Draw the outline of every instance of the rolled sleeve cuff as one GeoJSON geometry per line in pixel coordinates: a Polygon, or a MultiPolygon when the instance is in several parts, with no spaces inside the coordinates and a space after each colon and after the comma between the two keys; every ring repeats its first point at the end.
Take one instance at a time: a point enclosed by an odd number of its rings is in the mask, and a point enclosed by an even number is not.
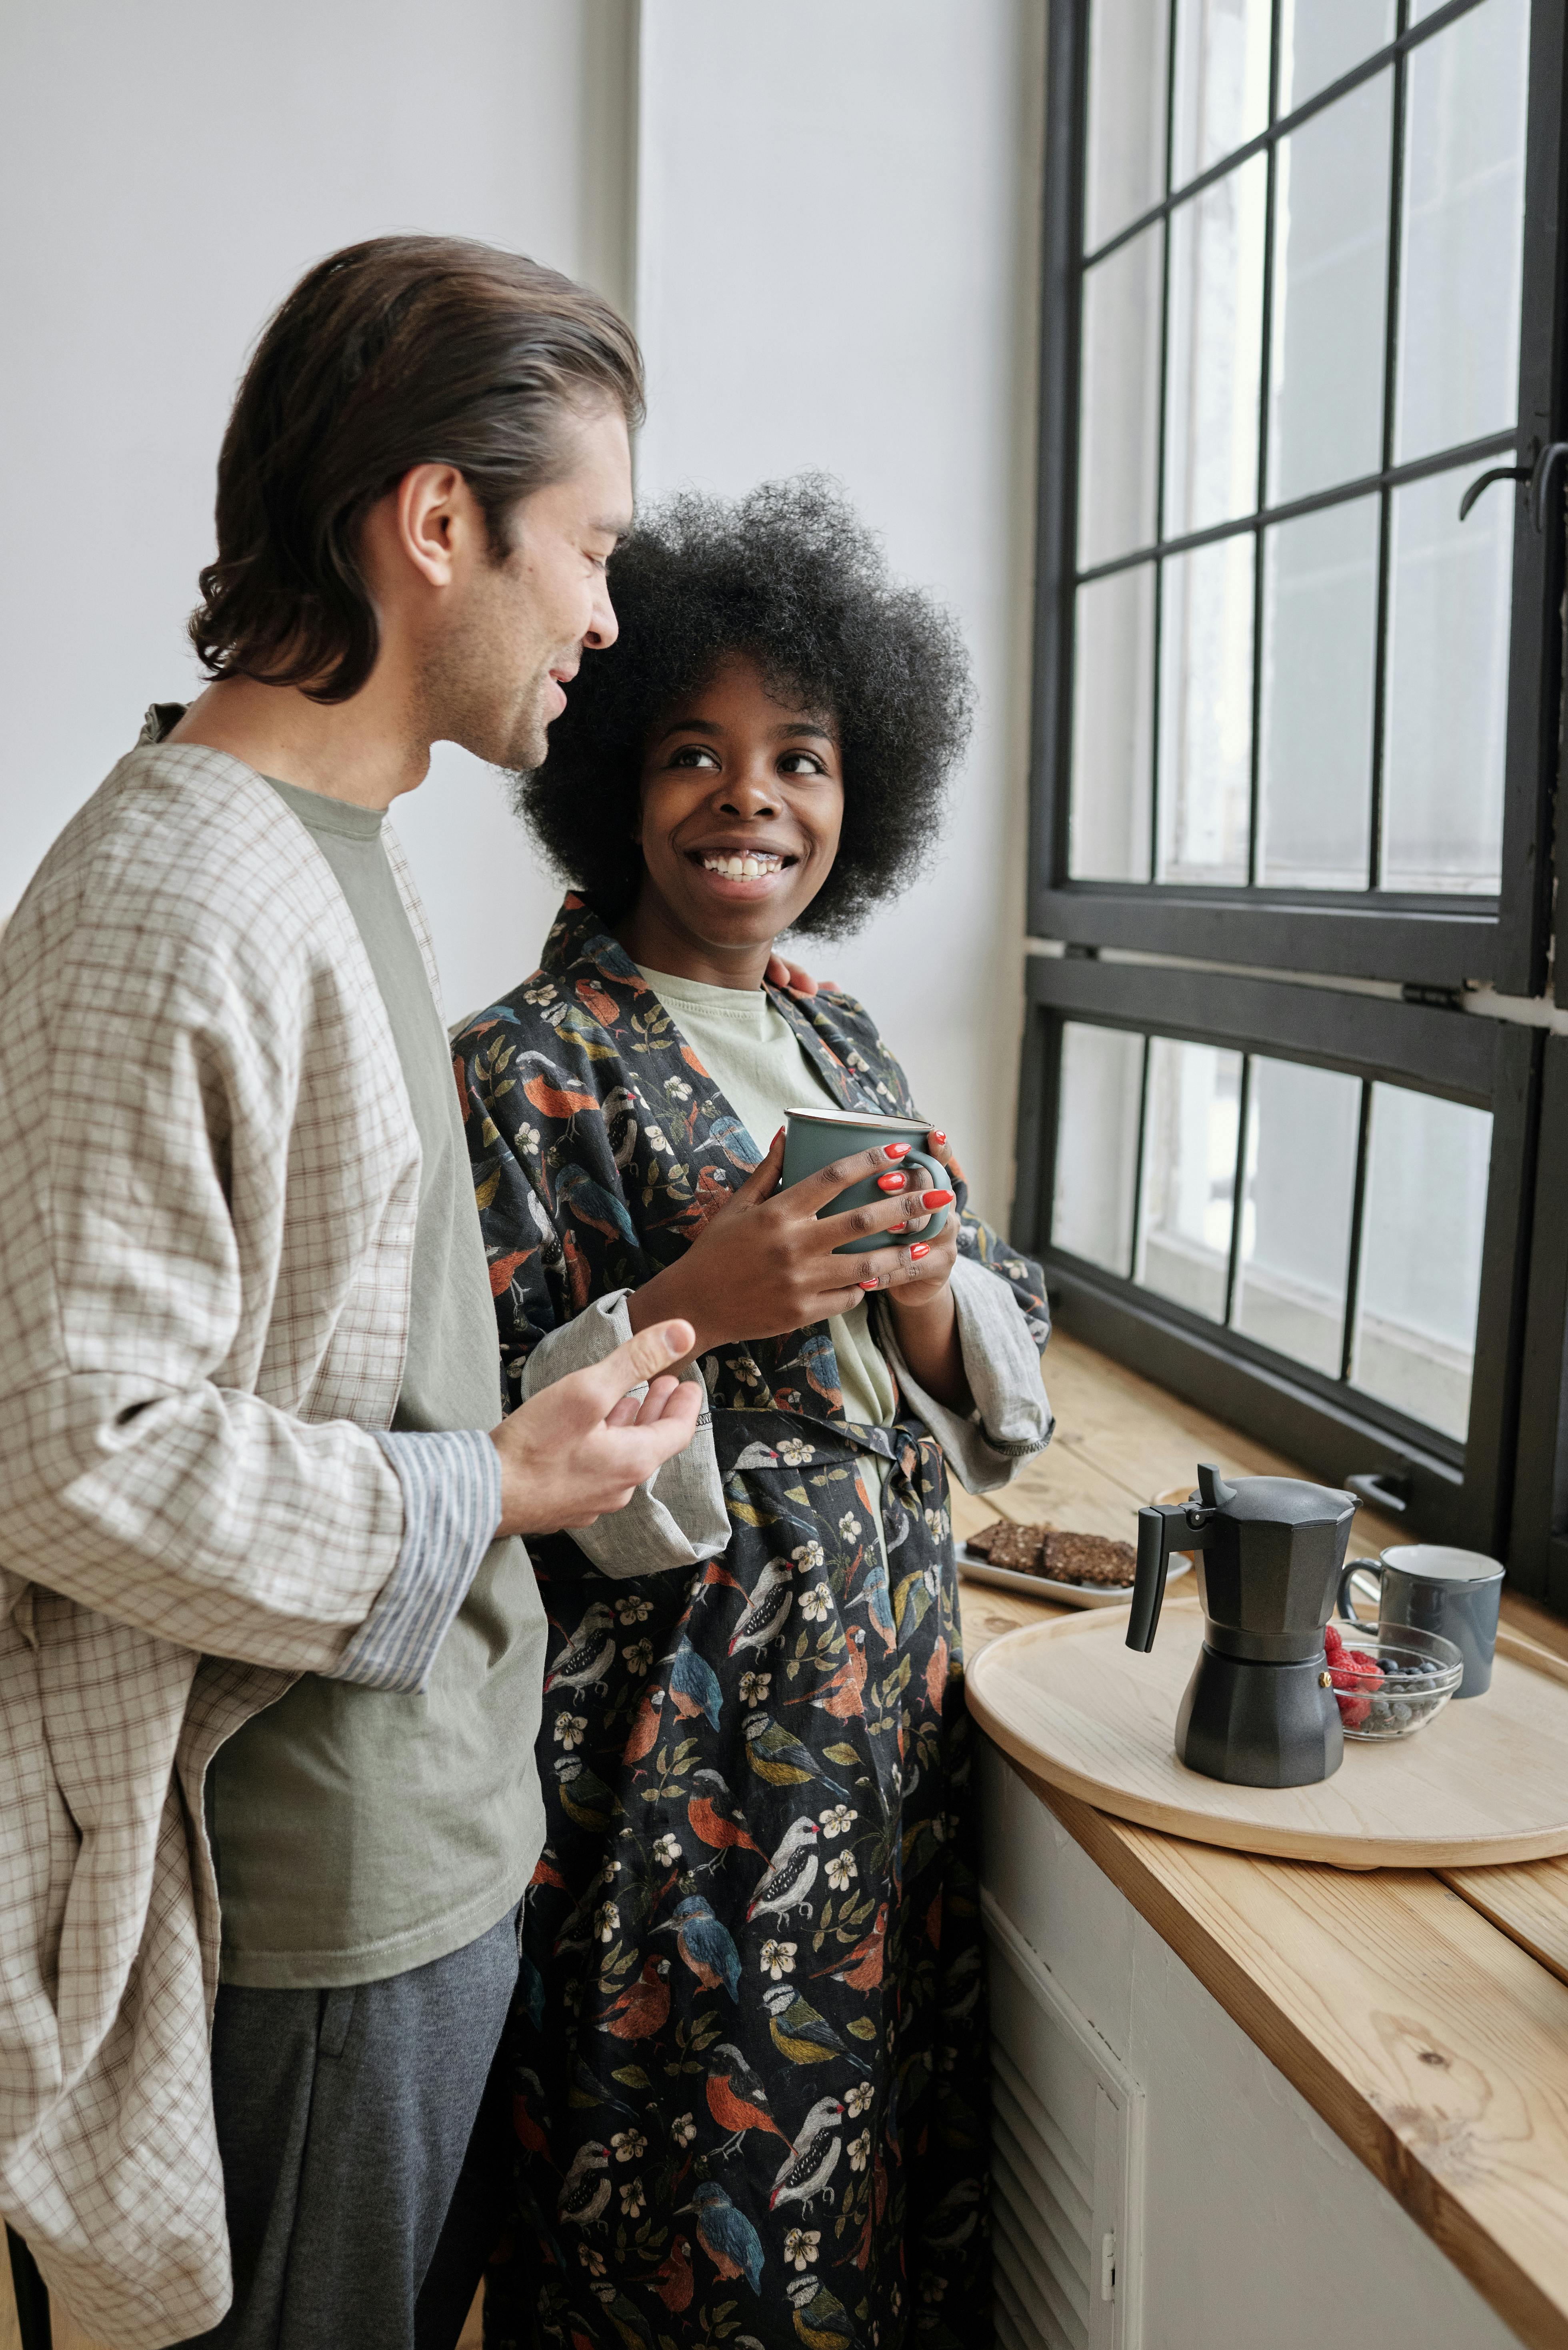
{"type": "Polygon", "coordinates": [[[396,1567],[374,1608],[346,1648],[331,1678],[368,1688],[409,1694],[425,1689],[437,1651],[495,1534],[502,1509],[501,1458],[489,1436],[480,1430],[442,1433],[375,1431],[401,1486],[404,1507],[404,1537],[396,1567]]]}
{"type": "Polygon", "coordinates": [[[1043,1383],[1039,1354],[1016,1298],[999,1275],[961,1256],[956,1262],[951,1279],[961,1354],[974,1408],[966,1416],[932,1399],[910,1373],[898,1347],[894,1317],[878,1300],[881,1342],[906,1398],[940,1442],[952,1470],[969,1492],[981,1494],[1005,1486],[1024,1462],[1045,1448],[1054,1425],[1043,1383]]]}
{"type": "MultiPolygon", "coordinates": [[[[701,1372],[693,1367],[680,1376],[702,1390],[702,1409],[691,1443],[662,1465],[650,1482],[637,1490],[626,1507],[573,1531],[573,1541],[604,1575],[623,1579],[693,1565],[725,1550],[732,1536],[701,1372]]],[[[601,1296],[568,1323],[547,1335],[530,1355],[524,1378],[525,1399],[574,1371],[598,1362],[632,1336],[627,1301],[629,1290],[601,1296]]]]}

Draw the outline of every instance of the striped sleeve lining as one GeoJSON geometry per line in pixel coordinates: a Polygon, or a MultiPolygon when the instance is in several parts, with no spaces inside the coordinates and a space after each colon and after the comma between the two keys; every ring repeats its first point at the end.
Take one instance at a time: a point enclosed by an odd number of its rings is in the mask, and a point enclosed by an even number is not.
{"type": "Polygon", "coordinates": [[[398,1477],[404,1499],[404,1536],[398,1564],[379,1599],[344,1652],[333,1678],[360,1686],[405,1693],[425,1688],[438,1648],[468,1591],[502,1515],[501,1461],[491,1437],[481,1431],[375,1432],[398,1477]]]}

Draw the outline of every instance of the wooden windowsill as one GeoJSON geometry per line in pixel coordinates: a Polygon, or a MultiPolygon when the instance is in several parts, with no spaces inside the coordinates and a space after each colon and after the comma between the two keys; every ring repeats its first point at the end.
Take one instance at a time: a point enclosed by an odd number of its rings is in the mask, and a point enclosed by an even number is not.
{"type": "MultiPolygon", "coordinates": [[[[1097,1812],[1009,1762],[1222,2006],[1527,2344],[1552,2350],[1568,2344],[1568,1860],[1469,1870],[1347,1873],[1331,1867],[1254,1857],[1160,1835],[1097,1812]]],[[[1059,1432],[1002,1498],[1005,1514],[1133,1540],[1135,1509],[1157,1492],[1191,1478],[1199,1458],[1231,1474],[1295,1473],[1292,1465],[1069,1337],[1055,1337],[1045,1366],[1059,1432]]],[[[974,1581],[963,1585],[964,1646],[971,1659],[1006,1632],[1064,1611],[974,1581]]],[[[1504,1598],[1513,1628],[1568,1657],[1568,1628],[1528,1602],[1504,1598]]],[[[961,1540],[997,1515],[997,1504],[955,1491],[951,1513],[961,1540]]],[[[1355,1521],[1355,1547],[1372,1553],[1401,1537],[1397,1524],[1364,1511],[1355,1521]]]]}

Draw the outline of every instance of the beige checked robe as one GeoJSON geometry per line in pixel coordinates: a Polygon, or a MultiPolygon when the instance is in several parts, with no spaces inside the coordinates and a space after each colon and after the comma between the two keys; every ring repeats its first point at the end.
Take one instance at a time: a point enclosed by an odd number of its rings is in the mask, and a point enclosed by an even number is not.
{"type": "MultiPolygon", "coordinates": [[[[230,2301],[228,2251],[207,2064],[219,1919],[200,1795],[206,1764],[221,1741],[303,1670],[330,1673],[397,1565],[404,1524],[400,1480],[370,1431],[389,1422],[401,1379],[419,1174],[418,1144],[381,1000],[353,920],[325,859],[275,793],[240,762],[199,747],[159,747],[143,738],[62,833],[0,944],[0,2211],[26,2237],[49,2282],[89,2331],[121,2350],[149,2350],[213,2325],[230,2301]]],[[[387,845],[428,961],[429,939],[395,841],[387,845]]]]}

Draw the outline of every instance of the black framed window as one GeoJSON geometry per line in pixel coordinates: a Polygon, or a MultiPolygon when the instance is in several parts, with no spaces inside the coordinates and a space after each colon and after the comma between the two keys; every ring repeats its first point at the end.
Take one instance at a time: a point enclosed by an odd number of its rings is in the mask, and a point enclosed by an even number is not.
{"type": "Polygon", "coordinates": [[[1548,987],[1563,622],[1563,0],[1064,0],[1051,15],[1029,984],[1016,1230],[1042,1253],[1064,1316],[1087,1336],[1337,1481],[1365,1480],[1418,1531],[1516,1555],[1527,1586],[1568,1606],[1568,1226],[1538,1180],[1541,1118],[1568,1143],[1568,1050],[1524,1003],[1548,987]]]}
{"type": "Polygon", "coordinates": [[[1019,1238],[1044,1252],[1057,1308],[1084,1336],[1340,1482],[1350,1478],[1448,1539],[1488,1551],[1507,1538],[1525,1320],[1542,1032],[1518,1024],[1333,989],[1168,966],[1041,956],[1030,962],[1023,1158],[1040,1179],[1018,1201],[1019,1238]]]}
{"type": "Polygon", "coordinates": [[[1459,523],[1460,494],[1488,470],[1542,474],[1558,410],[1561,0],[1068,0],[1053,11],[1032,930],[1038,936],[1434,984],[1482,981],[1530,994],[1545,976],[1550,819],[1541,776],[1556,733],[1555,547],[1521,482],[1491,488],[1459,523]]]}

